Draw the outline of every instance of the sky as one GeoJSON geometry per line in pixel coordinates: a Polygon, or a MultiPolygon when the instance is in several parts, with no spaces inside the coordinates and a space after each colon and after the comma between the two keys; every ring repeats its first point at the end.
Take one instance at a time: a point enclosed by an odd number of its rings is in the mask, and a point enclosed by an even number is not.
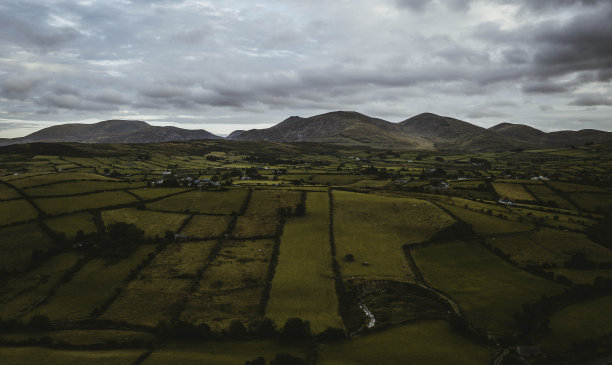
{"type": "Polygon", "coordinates": [[[188,0],[1,0],[0,5],[0,138],[19,137],[50,125],[74,122],[90,123],[110,119],[144,120],[154,125],[171,125],[191,129],[204,129],[223,136],[237,129],[267,128],[293,115],[305,117],[337,110],[352,110],[397,123],[424,111],[449,116],[487,127],[503,122],[527,124],[546,131],[591,128],[612,131],[612,1],[608,0],[237,0],[212,1],[188,0]]]}

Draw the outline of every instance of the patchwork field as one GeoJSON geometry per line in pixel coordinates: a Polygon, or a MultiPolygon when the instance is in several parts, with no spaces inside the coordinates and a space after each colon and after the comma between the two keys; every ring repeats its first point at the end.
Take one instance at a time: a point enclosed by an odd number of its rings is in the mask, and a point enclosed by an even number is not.
{"type": "Polygon", "coordinates": [[[612,199],[612,153],[606,145],[579,146],[573,150],[561,149],[478,153],[430,151],[401,151],[310,143],[235,142],[226,139],[148,144],[43,144],[0,147],[0,364],[243,364],[262,356],[269,365],[279,353],[289,353],[311,364],[517,364],[516,345],[538,343],[543,354],[538,363],[583,363],[581,356],[593,358],[611,355],[605,335],[612,331],[612,251],[609,246],[612,199]],[[284,325],[293,316],[309,322],[311,331],[284,325]],[[505,197],[515,201],[514,205],[496,199],[505,197]],[[466,316],[448,315],[457,310],[466,316]]]}

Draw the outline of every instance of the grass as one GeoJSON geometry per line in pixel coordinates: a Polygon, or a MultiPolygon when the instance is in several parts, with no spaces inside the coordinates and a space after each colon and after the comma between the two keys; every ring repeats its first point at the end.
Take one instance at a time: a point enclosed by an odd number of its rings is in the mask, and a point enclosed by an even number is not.
{"type": "Polygon", "coordinates": [[[607,335],[612,332],[612,296],[608,296],[602,298],[594,299],[568,306],[553,314],[550,318],[549,328],[551,333],[545,337],[540,344],[544,349],[559,350],[570,348],[572,344],[607,335]]]}
{"type": "Polygon", "coordinates": [[[589,192],[604,193],[609,191],[596,186],[587,185],[583,185],[568,183],[555,181],[551,181],[546,183],[555,188],[568,193],[583,192],[589,192]]]}
{"type": "MultiPolygon", "coordinates": [[[[533,225],[525,220],[521,222],[517,221],[511,220],[512,216],[508,214],[509,219],[504,219],[494,215],[491,215],[463,207],[441,203],[442,206],[460,219],[471,225],[476,232],[487,235],[490,234],[506,233],[526,231],[533,229],[533,225]]],[[[506,214],[500,212],[499,214],[506,214]]]]}
{"type": "Polygon", "coordinates": [[[66,234],[66,237],[70,239],[74,238],[79,230],[83,231],[84,234],[88,234],[96,232],[97,230],[92,214],[88,212],[82,212],[58,217],[45,220],[45,224],[52,230],[56,232],[60,232],[66,234]]]}
{"type": "Polygon", "coordinates": [[[459,365],[488,364],[493,350],[471,342],[467,339],[452,332],[447,322],[441,321],[419,321],[387,330],[378,332],[335,344],[321,344],[318,365],[360,365],[378,364],[393,365],[416,364],[459,365]]]}
{"type": "Polygon", "coordinates": [[[33,364],[42,365],[55,365],[59,364],[66,365],[131,365],[145,350],[122,350],[100,351],[79,351],[55,350],[39,347],[0,347],[0,358],[4,363],[14,365],[29,365],[33,364]]]}
{"type": "Polygon", "coordinates": [[[28,221],[37,218],[38,213],[30,203],[24,199],[17,199],[8,201],[0,202],[0,219],[1,225],[6,225],[14,223],[28,221]]]}
{"type": "Polygon", "coordinates": [[[545,185],[541,184],[539,185],[530,185],[529,189],[535,196],[539,200],[545,203],[552,202],[560,208],[565,209],[574,209],[573,205],[565,199],[558,195],[551,189],[545,185]]]}
{"type": "Polygon", "coordinates": [[[244,241],[226,241],[219,253],[205,272],[196,291],[190,296],[181,318],[194,323],[206,323],[214,330],[219,331],[227,329],[232,320],[237,319],[246,324],[261,317],[258,312],[274,243],[272,240],[246,240],[244,241]]]}
{"type": "Polygon", "coordinates": [[[550,281],[537,277],[515,268],[494,255],[481,246],[475,243],[456,242],[415,249],[411,251],[412,255],[427,282],[451,296],[465,311],[469,319],[478,326],[487,330],[506,332],[514,329],[513,313],[520,311],[523,303],[537,301],[543,294],[550,295],[562,291],[563,287],[550,281]]]}
{"type": "Polygon", "coordinates": [[[95,330],[89,329],[87,330],[64,330],[45,332],[6,334],[0,335],[0,338],[12,341],[24,341],[30,339],[39,339],[47,337],[56,342],[64,342],[73,345],[89,345],[104,344],[113,341],[120,344],[130,342],[136,340],[140,340],[150,342],[154,340],[154,336],[150,333],[125,330],[95,330]]]}
{"type": "Polygon", "coordinates": [[[183,214],[159,212],[133,208],[126,208],[122,209],[102,211],[102,217],[103,221],[106,226],[120,222],[130,223],[135,225],[139,228],[144,231],[146,236],[153,238],[157,236],[163,237],[168,230],[176,234],[188,215],[183,214]]]}
{"type": "Polygon", "coordinates": [[[492,183],[496,191],[501,198],[508,198],[512,200],[519,201],[531,201],[535,200],[533,196],[520,184],[502,183],[492,183]]]}
{"type": "Polygon", "coordinates": [[[52,320],[65,319],[81,319],[90,317],[94,309],[98,308],[110,297],[114,294],[116,288],[122,287],[122,283],[129,275],[131,271],[155,250],[153,245],[145,245],[140,247],[127,258],[114,262],[99,258],[94,259],[90,261],[76,273],[70,281],[60,286],[46,304],[37,308],[31,315],[44,314],[52,320]]]}
{"type": "Polygon", "coordinates": [[[570,199],[576,203],[579,207],[587,211],[594,212],[604,212],[612,206],[612,194],[605,194],[583,193],[571,193],[569,195],[570,199]]]}
{"type": "Polygon", "coordinates": [[[155,210],[163,210],[181,212],[193,212],[215,214],[229,214],[233,212],[238,212],[247,195],[247,189],[230,189],[232,190],[221,192],[199,191],[195,191],[170,197],[151,203],[147,204],[147,208],[155,210]]]}
{"type": "Polygon", "coordinates": [[[150,200],[160,198],[165,196],[183,192],[189,191],[189,189],[181,188],[141,188],[137,189],[133,189],[129,191],[144,200],[150,200]]]}
{"type": "Polygon", "coordinates": [[[50,290],[59,283],[64,273],[74,266],[80,256],[75,253],[65,253],[53,257],[37,269],[8,280],[0,289],[0,318],[17,318],[25,314],[32,308],[33,304],[45,298],[50,290]]]}
{"type": "Polygon", "coordinates": [[[275,235],[279,219],[279,208],[284,207],[289,208],[295,212],[295,207],[301,200],[301,192],[277,190],[254,190],[245,214],[237,219],[236,225],[233,232],[234,236],[241,238],[260,237],[270,237],[275,235]]]}
{"type": "Polygon", "coordinates": [[[43,211],[50,215],[57,215],[61,214],[107,207],[131,203],[137,202],[136,198],[122,191],[113,191],[109,192],[96,193],[79,196],[42,198],[38,198],[34,200],[43,211]]]}
{"type": "Polygon", "coordinates": [[[41,229],[38,223],[28,223],[7,227],[0,229],[0,236],[2,239],[0,242],[0,250],[9,254],[0,254],[0,269],[11,271],[15,270],[21,271],[28,267],[31,262],[32,255],[35,250],[39,252],[45,252],[54,247],[54,243],[41,229]]]}
{"type": "Polygon", "coordinates": [[[155,326],[161,320],[169,320],[172,316],[177,304],[182,297],[188,294],[188,290],[192,283],[191,277],[195,275],[198,269],[202,267],[214,242],[205,241],[169,245],[146,267],[141,271],[137,278],[130,282],[117,299],[104,314],[101,318],[149,326],[155,326]]]}
{"type": "Polygon", "coordinates": [[[253,341],[229,342],[203,342],[181,343],[173,343],[155,351],[144,361],[143,365],[198,365],[203,364],[226,365],[236,365],[243,364],[247,361],[253,360],[258,357],[264,357],[267,361],[271,361],[277,353],[288,353],[306,360],[306,349],[293,346],[289,347],[285,346],[281,346],[269,341],[253,341]]]}
{"type": "Polygon", "coordinates": [[[328,231],[329,213],[329,204],[327,195],[323,193],[308,193],[306,204],[307,213],[305,217],[290,218],[285,225],[281,241],[280,254],[275,276],[272,282],[271,296],[266,311],[266,315],[280,325],[284,324],[288,318],[296,317],[310,321],[313,332],[318,333],[329,327],[344,328],[337,311],[338,307],[331,267],[331,255],[328,231]]]}
{"type": "Polygon", "coordinates": [[[334,201],[334,225],[338,259],[343,277],[368,280],[375,279],[411,280],[413,275],[401,249],[404,244],[418,243],[430,239],[436,232],[452,223],[453,219],[444,212],[430,203],[423,200],[404,198],[395,198],[338,191],[333,193],[334,201]],[[343,259],[348,253],[354,256],[355,262],[348,262],[343,259]],[[367,262],[367,266],[362,263],[367,262]]]}
{"type": "Polygon", "coordinates": [[[217,216],[195,215],[180,233],[192,237],[203,239],[209,239],[219,237],[225,232],[232,218],[231,216],[217,216]]]}
{"type": "Polygon", "coordinates": [[[116,182],[121,180],[115,179],[96,174],[83,173],[60,172],[62,173],[52,173],[29,177],[17,180],[14,179],[12,183],[18,187],[22,188],[26,188],[40,185],[57,183],[59,182],[73,180],[99,180],[103,181],[116,182]]]}
{"type": "Polygon", "coordinates": [[[47,196],[68,195],[85,193],[99,191],[126,189],[142,186],[146,183],[140,182],[117,182],[95,181],[80,181],[76,182],[63,182],[55,184],[24,189],[25,193],[30,196],[47,196]]]}
{"type": "Polygon", "coordinates": [[[10,187],[3,184],[0,184],[0,200],[4,200],[18,198],[22,196],[14,189],[10,187]]]}

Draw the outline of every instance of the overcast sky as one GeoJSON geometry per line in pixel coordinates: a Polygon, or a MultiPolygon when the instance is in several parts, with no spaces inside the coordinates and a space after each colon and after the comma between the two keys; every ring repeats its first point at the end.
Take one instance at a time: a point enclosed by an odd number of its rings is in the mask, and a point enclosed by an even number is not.
{"type": "Polygon", "coordinates": [[[62,1],[1,0],[0,5],[0,137],[21,136],[51,124],[71,122],[93,122],[115,118],[144,120],[153,124],[205,129],[216,134],[228,134],[231,130],[269,127],[292,115],[309,116],[335,110],[353,110],[397,123],[424,111],[447,115],[487,127],[503,122],[524,123],[546,130],[595,128],[612,131],[612,0],[599,0],[239,0],[211,1],[189,0],[102,0],[62,1]]]}

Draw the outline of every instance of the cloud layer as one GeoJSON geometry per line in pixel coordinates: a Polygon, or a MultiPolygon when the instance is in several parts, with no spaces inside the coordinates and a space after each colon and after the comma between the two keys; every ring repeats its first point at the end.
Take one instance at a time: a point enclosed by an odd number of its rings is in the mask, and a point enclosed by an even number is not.
{"type": "MultiPolygon", "coordinates": [[[[225,134],[234,129],[273,125],[291,114],[307,116],[332,110],[355,110],[396,122],[424,111],[454,116],[485,126],[504,121],[527,123],[546,130],[586,128],[612,129],[611,104],[612,86],[612,4],[604,0],[472,0],[290,1],[271,0],[265,1],[131,0],[29,1],[7,0],[0,3],[0,21],[4,25],[0,37],[0,118],[6,125],[76,121],[115,118],[140,118],[165,124],[173,122],[225,134]]],[[[0,137],[8,136],[10,129],[0,129],[0,137]]]]}

